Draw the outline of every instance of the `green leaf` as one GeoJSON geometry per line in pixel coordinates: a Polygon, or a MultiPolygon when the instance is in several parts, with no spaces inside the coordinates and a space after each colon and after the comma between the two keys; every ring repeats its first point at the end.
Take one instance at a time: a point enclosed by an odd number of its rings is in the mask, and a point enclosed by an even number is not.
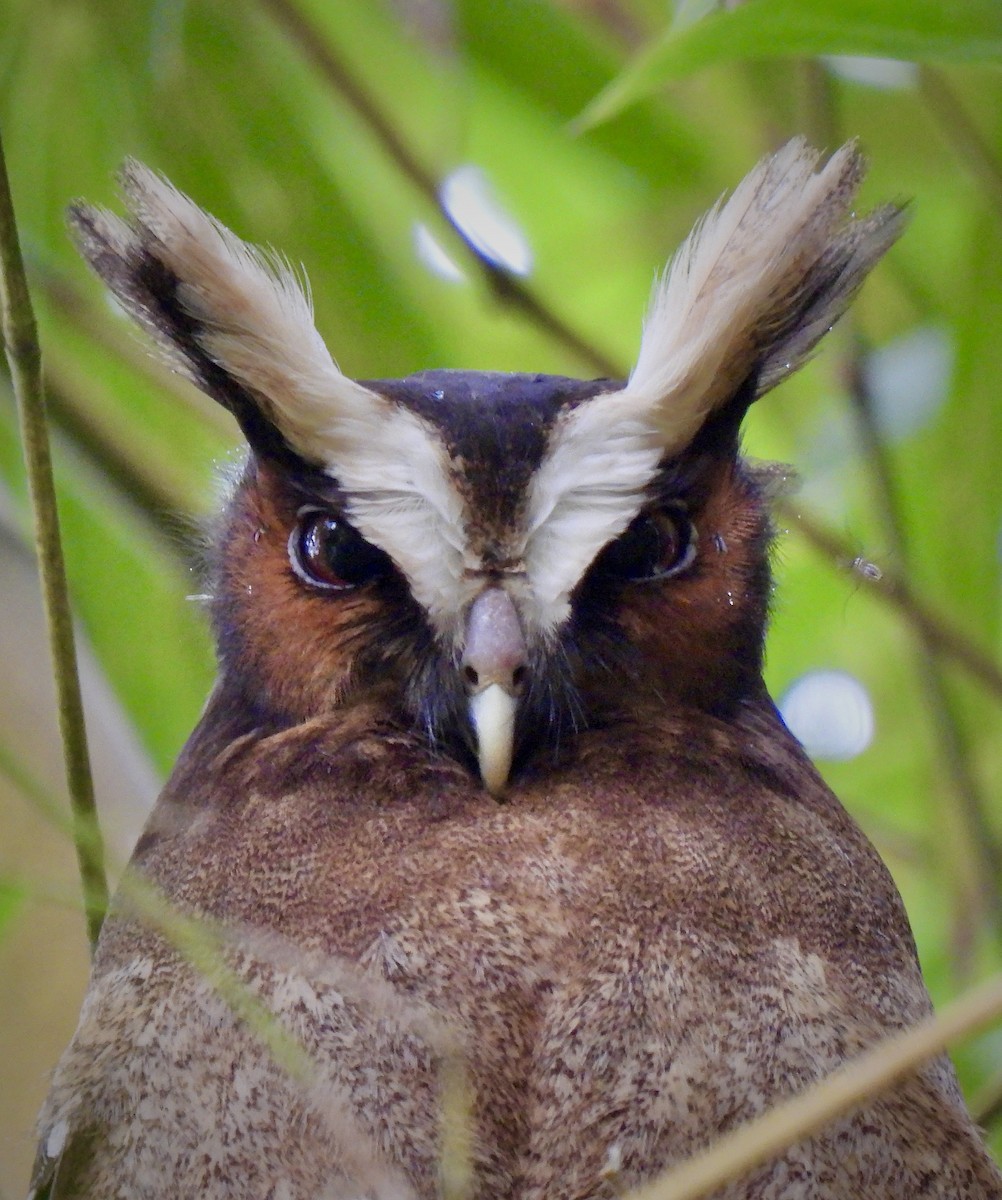
{"type": "MultiPolygon", "coordinates": [[[[504,20],[498,20],[497,6],[490,0],[459,0],[456,7],[464,53],[508,87],[517,88],[538,111],[551,113],[567,122],[616,74],[623,58],[611,40],[588,29],[580,14],[563,6],[542,4],[535,0],[506,0],[504,20]],[[562,47],[559,55],[552,54],[554,45],[562,47]]],[[[636,106],[624,120],[606,124],[593,140],[613,157],[625,163],[656,186],[677,186],[680,179],[691,181],[706,152],[681,114],[654,103],[636,106]]]]}
{"type": "Polygon", "coordinates": [[[960,63],[1002,63],[1002,5],[996,0],[750,0],[732,11],[718,11],[685,28],[674,27],[642,53],[586,108],[576,122],[578,129],[600,124],[666,83],[688,76],[706,67],[746,59],[772,59],[792,56],[855,55],[960,63]]]}

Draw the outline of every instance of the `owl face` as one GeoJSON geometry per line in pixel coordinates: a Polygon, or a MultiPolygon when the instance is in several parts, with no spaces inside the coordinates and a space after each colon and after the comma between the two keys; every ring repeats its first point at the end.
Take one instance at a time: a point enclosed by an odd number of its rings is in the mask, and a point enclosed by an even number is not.
{"type": "Polygon", "coordinates": [[[738,428],[748,405],[803,361],[901,228],[900,212],[890,207],[858,219],[848,213],[863,166],[853,145],[824,163],[800,141],[759,164],[730,199],[701,222],[663,275],[647,319],[637,362],[626,382],[436,370],[400,380],[353,381],[341,374],[316,331],[306,297],[289,268],[244,244],[155,174],[132,162],[122,173],[131,222],[82,206],[71,218],[85,256],[136,319],[153,333],[176,365],[237,416],[250,446],[248,465],[221,526],[213,592],[223,681],[262,725],[280,727],[354,708],[465,763],[491,792],[500,793],[522,772],[571,752],[579,730],[644,721],[652,706],[692,708],[724,716],[761,688],[760,666],[768,587],[766,511],[754,476],[738,457],[738,428]]]}
{"type": "Polygon", "coordinates": [[[231,502],[219,546],[213,607],[224,672],[239,673],[247,693],[279,723],[300,722],[360,702],[381,710],[392,725],[421,733],[432,750],[454,755],[498,789],[540,755],[549,764],[571,745],[578,730],[643,718],[644,703],[689,705],[724,713],[757,686],[768,581],[764,551],[768,523],[754,477],[737,459],[736,424],[723,421],[684,453],[661,462],[615,519],[620,528],[584,561],[579,540],[600,541],[575,513],[575,529],[553,534],[538,514],[553,498],[540,495],[539,480],[575,426],[575,413],[617,385],[549,377],[442,371],[365,385],[417,420],[443,474],[436,484],[459,518],[444,529],[429,518],[412,559],[397,533],[398,513],[360,511],[336,478],[302,460],[254,454],[231,502]]]}

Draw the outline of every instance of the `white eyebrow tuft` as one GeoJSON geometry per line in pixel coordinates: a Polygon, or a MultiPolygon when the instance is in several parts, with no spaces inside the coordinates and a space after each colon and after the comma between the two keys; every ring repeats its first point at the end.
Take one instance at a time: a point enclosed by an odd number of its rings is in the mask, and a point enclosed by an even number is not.
{"type": "Polygon", "coordinates": [[[601,548],[625,529],[643,504],[645,490],[656,472],[662,453],[647,421],[624,415],[619,393],[602,393],[563,415],[553,427],[550,450],[532,479],[527,510],[527,535],[524,556],[531,590],[535,624],[545,635],[556,629],[569,615],[571,592],[601,548]]]}
{"type": "MultiPolygon", "coordinates": [[[[548,451],[529,486],[522,546],[532,620],[545,636],[566,619],[573,590],[601,548],[624,530],[642,506],[660,460],[684,451],[707,419],[755,378],[759,395],[800,364],[842,312],[868,271],[900,232],[903,215],[891,206],[859,219],[849,211],[863,173],[862,158],[853,143],[841,148],[821,167],[819,154],[797,138],[755,167],[730,198],[705,215],[679,250],[655,290],[635,366],[625,387],[592,397],[562,414],[551,428],[548,451]]],[[[478,585],[466,535],[473,523],[454,476],[455,466],[435,425],[380,393],[343,375],[315,328],[308,290],[287,261],[243,242],[157,173],[131,160],[122,174],[132,222],[80,205],[70,213],[83,253],[135,318],[152,332],[175,364],[244,420],[263,416],[298,456],[325,469],[340,485],[359,531],[391,555],[439,634],[448,641],[478,585]]]]}
{"type": "Polygon", "coordinates": [[[154,171],[131,159],[122,170],[122,185],[134,219],[131,224],[99,209],[80,208],[73,217],[84,253],[130,311],[158,340],[173,363],[211,393],[214,379],[205,379],[205,360],[249,394],[258,409],[300,457],[325,469],[347,494],[349,514],[361,533],[386,551],[411,582],[413,593],[439,629],[447,633],[453,626],[463,578],[466,512],[452,480],[447,452],[433,426],[381,394],[343,375],[316,329],[306,287],[283,258],[248,245],[154,171]],[[158,307],[164,296],[179,307],[182,317],[172,324],[158,307]],[[166,274],[164,283],[146,284],[143,270],[166,274]]]}
{"type": "Polygon", "coordinates": [[[799,367],[844,310],[870,269],[902,231],[902,211],[890,205],[860,219],[849,211],[863,174],[863,159],[854,143],[844,145],[819,170],[820,155],[801,139],[795,139],[759,163],[732,194],[699,221],[658,282],[645,323],[637,362],[624,388],[591,398],[564,415],[551,433],[550,448],[530,488],[525,556],[541,627],[551,631],[568,616],[572,591],[602,547],[624,530],[640,509],[660,461],[683,452],[711,415],[735,397],[745,383],[755,383],[749,402],[799,367]]]}
{"type": "Polygon", "coordinates": [[[435,629],[448,644],[455,634],[462,612],[474,595],[465,572],[468,514],[451,475],[448,454],[434,427],[406,409],[400,408],[375,393],[370,393],[381,403],[374,405],[368,419],[358,421],[348,439],[340,422],[316,433],[312,445],[348,496],[350,516],[362,534],[385,550],[409,580],[414,598],[422,605],[435,629]]]}

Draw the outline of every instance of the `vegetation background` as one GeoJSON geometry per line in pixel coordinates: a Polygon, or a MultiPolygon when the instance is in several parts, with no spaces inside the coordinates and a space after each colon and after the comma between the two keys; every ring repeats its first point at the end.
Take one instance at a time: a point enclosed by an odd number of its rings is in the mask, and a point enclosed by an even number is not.
{"type": "MultiPolygon", "coordinates": [[[[763,154],[796,133],[827,149],[858,136],[872,163],[863,203],[911,199],[911,226],[815,362],[752,412],[747,453],[793,465],[802,485],[778,510],[777,590],[767,676],[791,721],[803,719],[805,689],[815,709],[813,747],[828,778],[885,856],[904,894],[932,995],[941,1003],[1002,966],[1002,674],[999,664],[1002,516],[1002,7],[994,0],[751,0],[744,4],[602,0],[0,0],[0,123],[41,330],[71,588],[83,644],[83,670],[102,814],[115,871],[198,712],[214,675],[196,570],[198,528],[240,452],[229,418],[157,365],[89,277],[65,236],[64,207],[78,197],[114,204],[113,171],[128,154],[154,165],[247,240],[272,244],[309,270],[319,327],[346,372],[369,379],[442,366],[621,375],[633,359],[652,278],[697,217],[763,154]]],[[[86,980],[87,950],[71,845],[51,807],[61,804],[60,764],[13,400],[0,380],[0,1197],[22,1194],[33,1149],[31,1125],[53,1063],[71,1033],[86,980]]],[[[1002,1029],[957,1049],[962,1084],[1001,1148],[1002,1029]]]]}

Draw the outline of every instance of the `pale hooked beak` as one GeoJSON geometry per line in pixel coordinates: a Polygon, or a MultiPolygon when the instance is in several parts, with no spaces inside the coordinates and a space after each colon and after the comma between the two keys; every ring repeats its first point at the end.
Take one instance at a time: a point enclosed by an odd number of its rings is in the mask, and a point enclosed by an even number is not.
{"type": "Polygon", "coordinates": [[[500,794],[508,780],[513,756],[515,719],[526,668],[526,645],[516,610],[508,593],[498,586],[483,592],[474,602],[467,617],[465,643],[462,661],[462,671],[470,697],[470,715],[477,740],[478,765],[484,785],[494,795],[500,794]]]}

